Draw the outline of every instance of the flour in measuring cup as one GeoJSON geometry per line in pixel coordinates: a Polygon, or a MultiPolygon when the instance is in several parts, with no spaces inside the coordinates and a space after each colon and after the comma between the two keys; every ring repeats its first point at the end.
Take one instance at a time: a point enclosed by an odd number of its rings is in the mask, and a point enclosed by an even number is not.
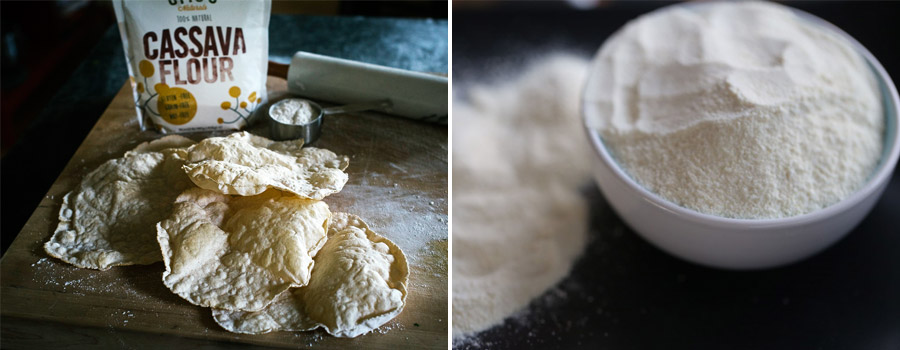
{"type": "Polygon", "coordinates": [[[287,99],[276,104],[270,112],[272,119],[285,124],[298,125],[303,125],[312,122],[318,116],[319,111],[306,100],[298,99],[287,99]]]}

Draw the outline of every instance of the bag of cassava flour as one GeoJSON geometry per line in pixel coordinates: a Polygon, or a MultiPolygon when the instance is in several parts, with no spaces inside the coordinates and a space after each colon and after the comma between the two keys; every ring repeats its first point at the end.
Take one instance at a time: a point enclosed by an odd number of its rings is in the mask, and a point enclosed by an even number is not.
{"type": "Polygon", "coordinates": [[[163,133],[174,132],[178,133],[227,129],[239,129],[246,125],[253,111],[265,101],[268,52],[268,27],[271,5],[270,0],[237,1],[223,0],[152,0],[136,1],[114,0],[114,7],[128,64],[138,119],[142,130],[149,127],[148,119],[163,133]]]}

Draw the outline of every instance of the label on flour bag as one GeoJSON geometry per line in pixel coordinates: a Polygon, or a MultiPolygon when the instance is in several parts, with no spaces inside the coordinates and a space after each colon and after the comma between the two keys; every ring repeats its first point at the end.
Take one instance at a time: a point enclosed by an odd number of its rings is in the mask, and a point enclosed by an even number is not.
{"type": "Polygon", "coordinates": [[[219,0],[163,0],[133,1],[117,0],[113,2],[127,60],[138,120],[142,130],[152,125],[162,132],[191,132],[241,128],[246,125],[252,113],[265,100],[268,53],[268,27],[271,5],[270,0],[237,1],[219,0]]]}

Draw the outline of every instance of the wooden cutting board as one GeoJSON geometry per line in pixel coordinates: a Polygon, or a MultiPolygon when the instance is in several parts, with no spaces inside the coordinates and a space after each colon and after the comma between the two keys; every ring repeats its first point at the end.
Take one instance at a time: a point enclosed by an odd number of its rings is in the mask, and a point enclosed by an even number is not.
{"type": "MultiPolygon", "coordinates": [[[[121,156],[139,143],[161,137],[156,131],[138,131],[130,86],[126,83],[103,114],[0,261],[0,324],[3,348],[73,348],[96,347],[148,348],[215,345],[221,347],[242,343],[280,347],[330,349],[362,348],[395,350],[409,348],[446,349],[448,344],[447,189],[447,127],[379,114],[329,115],[323,125],[322,136],[313,146],[326,148],[350,157],[349,180],[343,191],[324,200],[333,210],[358,214],[376,231],[397,243],[408,257],[410,270],[407,305],[399,316],[372,333],[353,339],[335,338],[320,330],[309,332],[277,332],[261,335],[230,334],[215,323],[208,309],[195,306],[170,292],[162,283],[163,264],[116,267],[103,271],[77,268],[45,254],[42,245],[54,232],[62,197],[77,185],[85,175],[107,160],[121,156]]],[[[269,76],[268,84],[270,102],[286,96],[286,80],[269,76]]],[[[268,137],[267,124],[263,119],[248,129],[255,134],[268,137]]],[[[186,135],[197,141],[212,134],[206,133],[186,135]]]]}

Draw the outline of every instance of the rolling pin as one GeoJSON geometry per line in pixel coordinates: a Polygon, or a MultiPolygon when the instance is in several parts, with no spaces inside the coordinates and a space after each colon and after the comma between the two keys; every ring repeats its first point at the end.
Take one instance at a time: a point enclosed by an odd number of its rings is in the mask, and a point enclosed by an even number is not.
{"type": "Polygon", "coordinates": [[[419,120],[447,124],[448,106],[448,94],[447,77],[348,60],[310,53],[300,51],[294,55],[289,66],[269,62],[269,71],[271,75],[286,76],[288,83],[288,91],[292,94],[308,98],[339,104],[354,104],[385,100],[389,100],[393,106],[386,112],[391,114],[419,120]]]}

